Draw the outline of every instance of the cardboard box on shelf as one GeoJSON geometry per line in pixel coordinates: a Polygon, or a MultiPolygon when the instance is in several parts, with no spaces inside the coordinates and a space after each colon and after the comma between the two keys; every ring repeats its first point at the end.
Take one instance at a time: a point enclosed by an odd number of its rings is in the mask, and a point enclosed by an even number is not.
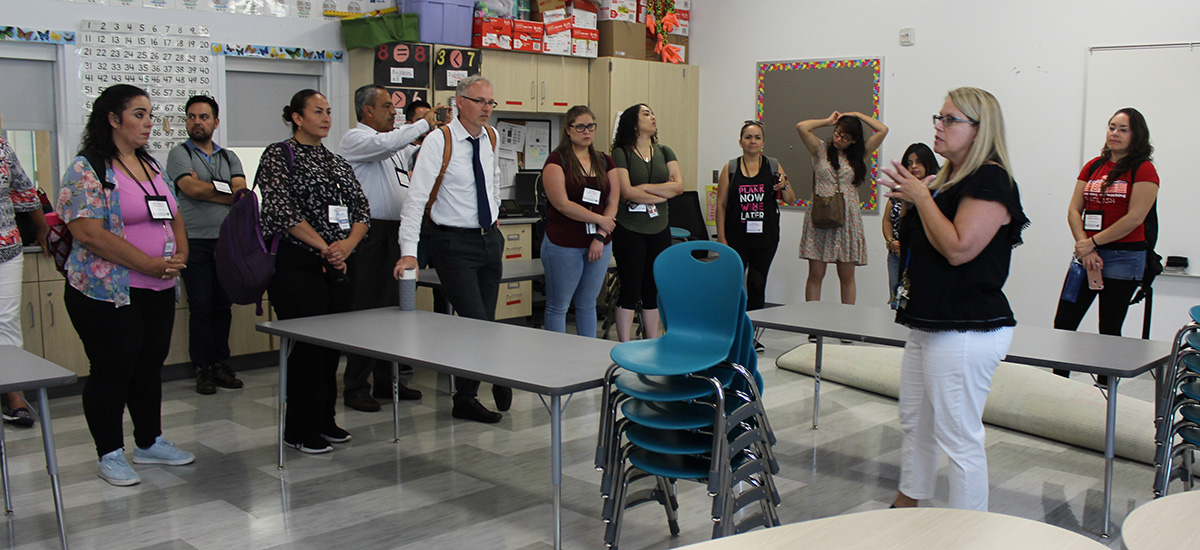
{"type": "Polygon", "coordinates": [[[689,36],[690,20],[690,10],[686,10],[676,9],[675,13],[678,24],[670,33],[670,34],[678,36],[689,36]]]}
{"type": "Polygon", "coordinates": [[[544,23],[532,21],[512,20],[512,50],[539,53],[543,52],[544,23]]]}
{"type": "Polygon", "coordinates": [[[512,38],[513,20],[487,17],[475,17],[474,21],[472,41],[472,47],[508,50],[512,50],[512,38]]]}
{"type": "MultiPolygon", "coordinates": [[[[680,48],[678,52],[681,58],[681,62],[686,64],[688,60],[687,56],[688,38],[679,36],[669,35],[667,40],[670,45],[680,48]]],[[[657,42],[656,38],[647,34],[645,40],[645,59],[653,61],[663,62],[661,55],[655,52],[654,49],[657,42]]]]}
{"type": "Polygon", "coordinates": [[[593,30],[597,29],[598,17],[598,9],[595,4],[587,0],[574,0],[569,3],[568,15],[572,20],[573,27],[577,29],[589,29],[593,30]]]}
{"type": "Polygon", "coordinates": [[[600,21],[598,30],[599,36],[598,55],[609,57],[622,57],[634,59],[645,59],[645,25],[627,21],[600,21]]]}
{"type": "Polygon", "coordinates": [[[638,0],[601,0],[599,6],[598,21],[619,21],[636,22],[637,18],[638,0]]]}
{"type": "Polygon", "coordinates": [[[535,21],[550,22],[557,19],[553,18],[557,12],[563,17],[565,17],[568,2],[565,0],[535,0],[531,2],[530,11],[530,18],[535,21]],[[551,17],[547,17],[548,13],[551,17]]]}
{"type": "Polygon", "coordinates": [[[572,28],[572,56],[579,57],[596,58],[598,51],[598,43],[599,35],[597,30],[593,29],[572,28]]]}
{"type": "Polygon", "coordinates": [[[690,10],[692,4],[691,0],[675,0],[674,4],[675,10],[690,10]]]}
{"type": "Polygon", "coordinates": [[[545,29],[543,37],[543,53],[557,55],[570,56],[572,53],[572,30],[571,21],[567,19],[562,19],[549,23],[545,23],[545,29]]]}

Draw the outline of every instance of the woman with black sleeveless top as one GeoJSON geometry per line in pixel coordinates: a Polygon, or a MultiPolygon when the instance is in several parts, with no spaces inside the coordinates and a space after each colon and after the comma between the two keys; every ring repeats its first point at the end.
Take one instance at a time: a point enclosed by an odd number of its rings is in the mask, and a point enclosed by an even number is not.
{"type": "Polygon", "coordinates": [[[731,247],[738,253],[748,272],[746,282],[748,311],[764,308],[767,275],[779,242],[779,215],[778,198],[782,196],[787,202],[794,202],[796,197],[784,172],[774,160],[762,154],[764,143],[763,125],[756,121],[746,121],[740,131],[739,144],[743,152],[741,156],[732,160],[722,169],[718,182],[716,215],[718,241],[731,247]]]}

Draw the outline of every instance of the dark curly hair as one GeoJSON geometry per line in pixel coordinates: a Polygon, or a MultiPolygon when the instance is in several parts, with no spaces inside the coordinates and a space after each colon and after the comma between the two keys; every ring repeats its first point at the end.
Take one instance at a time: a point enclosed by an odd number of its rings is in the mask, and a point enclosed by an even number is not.
{"type": "MultiPolygon", "coordinates": [[[[642,107],[650,108],[648,105],[640,103],[631,106],[622,112],[619,118],[613,142],[611,148],[614,151],[619,148],[628,146],[632,147],[636,145],[638,134],[638,118],[642,107]]],[[[651,137],[652,143],[657,143],[657,134],[651,137]]]]}
{"type": "MultiPolygon", "coordinates": [[[[1149,130],[1144,116],[1137,110],[1131,107],[1126,107],[1117,111],[1109,120],[1120,114],[1126,114],[1129,119],[1129,123],[1131,134],[1131,140],[1125,156],[1117,162],[1115,168],[1111,170],[1103,186],[1106,187],[1116,181],[1117,178],[1130,171],[1142,162],[1151,161],[1154,148],[1150,143],[1149,130]]],[[[1100,156],[1106,161],[1111,160],[1112,152],[1105,143],[1100,156]]]]}
{"type": "MultiPolygon", "coordinates": [[[[78,154],[101,161],[114,158],[120,153],[113,139],[113,130],[108,117],[112,114],[121,120],[131,101],[138,97],[150,97],[145,90],[128,84],[115,84],[104,89],[94,102],[92,110],[89,114],[81,139],[81,144],[78,154]]],[[[134,150],[137,156],[157,169],[157,165],[144,146],[134,150]]],[[[102,166],[93,166],[93,170],[102,175],[102,166]]]]}

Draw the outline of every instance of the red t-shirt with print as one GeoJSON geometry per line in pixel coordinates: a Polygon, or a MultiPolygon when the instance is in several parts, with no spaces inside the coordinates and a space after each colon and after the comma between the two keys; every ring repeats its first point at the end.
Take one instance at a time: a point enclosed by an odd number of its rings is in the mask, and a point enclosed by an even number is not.
{"type": "MultiPolygon", "coordinates": [[[[1107,228],[1128,213],[1133,182],[1149,182],[1159,185],[1159,177],[1152,162],[1142,162],[1131,179],[1128,173],[1123,174],[1105,188],[1104,185],[1111,170],[1115,169],[1116,163],[1107,161],[1089,175],[1089,170],[1101,157],[1097,157],[1085,164],[1077,179],[1086,182],[1084,190],[1084,212],[1098,210],[1103,212],[1102,230],[1107,228]]],[[[1136,243],[1145,241],[1144,224],[1140,224],[1133,231],[1115,242],[1122,243],[1136,243]]],[[[1089,237],[1100,231],[1086,231],[1089,237]]]]}

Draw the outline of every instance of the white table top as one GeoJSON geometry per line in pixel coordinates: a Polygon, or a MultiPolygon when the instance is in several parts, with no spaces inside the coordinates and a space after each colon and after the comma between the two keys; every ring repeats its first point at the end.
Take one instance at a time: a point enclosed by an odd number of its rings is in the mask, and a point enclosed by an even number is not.
{"type": "MultiPolygon", "coordinates": [[[[1171,344],[1164,342],[1069,331],[1018,324],[1006,360],[1015,363],[1121,377],[1135,376],[1151,369],[1171,352],[1171,344]]],[[[806,302],[748,312],[755,326],[843,339],[897,346],[902,346],[907,339],[910,329],[894,323],[895,313],[886,308],[825,302],[806,302]]]]}
{"type": "Polygon", "coordinates": [[[1107,547],[1084,536],[1053,526],[1027,519],[1001,514],[940,508],[911,508],[878,510],[825,518],[764,529],[687,546],[685,550],[796,550],[854,549],[923,550],[1027,550],[1042,549],[1065,550],[1103,550],[1107,547]]]}
{"type": "Polygon", "coordinates": [[[1122,526],[1121,535],[1123,547],[1128,550],[1191,549],[1200,548],[1200,528],[1197,521],[1197,515],[1200,511],[1200,491],[1194,490],[1173,494],[1153,500],[1137,508],[1127,516],[1122,526]]]}
{"type": "Polygon", "coordinates": [[[0,349],[0,392],[9,392],[66,385],[73,383],[78,379],[75,373],[27,351],[20,347],[9,345],[2,345],[0,349]]]}
{"type": "Polygon", "coordinates": [[[345,313],[261,323],[256,328],[261,332],[457,375],[546,395],[563,395],[601,386],[604,372],[611,363],[609,354],[616,342],[424,311],[402,311],[398,308],[391,307],[345,313]]]}

